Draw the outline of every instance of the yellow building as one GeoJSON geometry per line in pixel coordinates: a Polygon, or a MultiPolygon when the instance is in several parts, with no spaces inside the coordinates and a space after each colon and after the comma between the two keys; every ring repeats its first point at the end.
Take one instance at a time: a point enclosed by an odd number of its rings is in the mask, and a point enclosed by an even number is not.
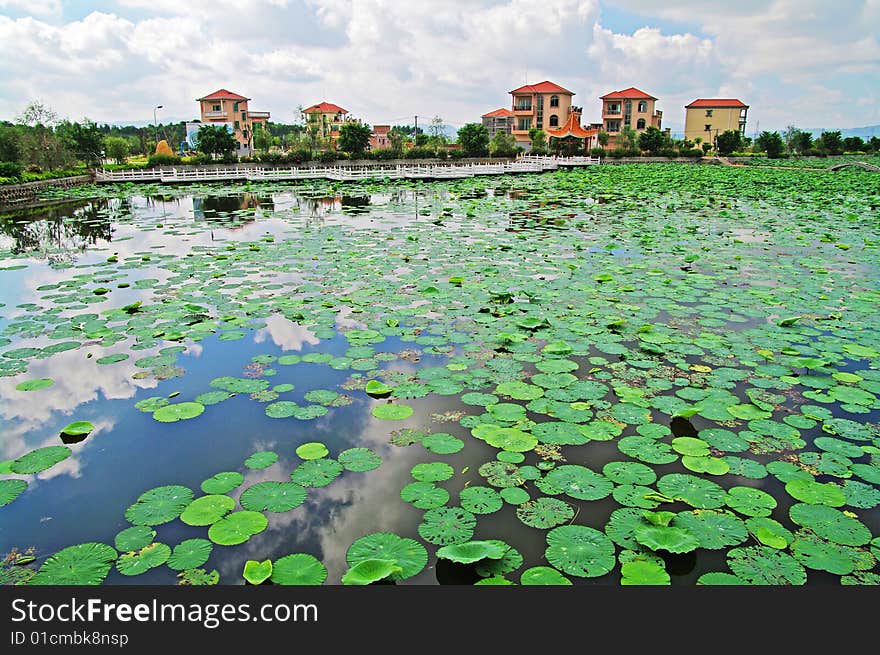
{"type": "Polygon", "coordinates": [[[559,128],[567,121],[574,93],[550,81],[545,81],[537,84],[523,86],[509,92],[512,96],[513,125],[511,131],[518,145],[524,147],[528,151],[531,145],[529,130],[533,128],[544,130],[559,128]]]}
{"type": "Polygon", "coordinates": [[[200,104],[201,123],[216,124],[221,123],[227,125],[238,144],[237,155],[249,155],[253,153],[253,130],[265,128],[270,116],[269,112],[249,111],[248,104],[250,99],[225,89],[221,89],[206,96],[197,99],[200,104]]]}
{"type": "Polygon", "coordinates": [[[346,109],[332,103],[322,102],[302,110],[306,127],[309,131],[318,137],[328,139],[334,147],[339,137],[339,130],[344,123],[354,120],[346,109]]]}
{"type": "Polygon", "coordinates": [[[739,131],[741,135],[745,137],[747,106],[738,99],[698,99],[686,105],[685,130],[685,139],[693,141],[699,137],[705,143],[713,144],[716,137],[726,131],[730,130],[739,131]]]}

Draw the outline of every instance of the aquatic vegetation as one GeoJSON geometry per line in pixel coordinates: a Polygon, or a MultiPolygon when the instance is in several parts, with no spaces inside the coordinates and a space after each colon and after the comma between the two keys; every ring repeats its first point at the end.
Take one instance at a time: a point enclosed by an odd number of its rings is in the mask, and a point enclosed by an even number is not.
{"type": "Polygon", "coordinates": [[[137,575],[150,582],[172,569],[180,584],[368,584],[444,582],[448,567],[465,567],[477,584],[671,584],[689,561],[698,584],[808,584],[814,576],[837,576],[842,584],[876,584],[880,495],[880,251],[876,173],[629,164],[500,179],[487,177],[449,182],[272,183],[186,186],[118,185],[67,190],[89,207],[61,224],[92,238],[77,250],[32,241],[23,221],[5,223],[0,376],[10,403],[3,418],[13,428],[0,469],[0,508],[32,540],[34,517],[52,515],[59,530],[30,583],[91,584],[137,575]],[[94,514],[121,523],[113,545],[66,541],[58,489],[96,507],[94,514]],[[193,536],[174,545],[164,527],[179,520],[193,536]],[[70,406],[59,403],[58,390],[81,388],[70,406]],[[344,565],[317,549],[317,543],[346,553],[344,565]]]}

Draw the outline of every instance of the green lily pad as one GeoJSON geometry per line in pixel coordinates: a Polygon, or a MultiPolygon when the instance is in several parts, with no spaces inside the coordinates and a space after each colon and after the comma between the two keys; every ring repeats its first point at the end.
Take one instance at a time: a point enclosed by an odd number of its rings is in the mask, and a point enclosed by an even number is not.
{"type": "Polygon", "coordinates": [[[252,585],[260,585],[271,577],[273,570],[273,565],[271,560],[265,560],[261,562],[254,560],[248,560],[245,564],[242,575],[247,582],[252,585]]]}
{"type": "Polygon", "coordinates": [[[409,418],[413,413],[412,407],[398,404],[383,404],[373,407],[371,414],[376,418],[387,420],[403,420],[409,418]]]}
{"type": "Polygon", "coordinates": [[[490,514],[499,511],[503,505],[503,501],[499,493],[490,487],[480,486],[473,486],[462,489],[459,495],[461,506],[466,510],[475,514],[490,514]]]}
{"type": "Polygon", "coordinates": [[[673,553],[683,553],[690,552],[701,546],[698,539],[683,528],[658,525],[638,525],[634,531],[634,537],[638,544],[652,550],[663,550],[673,553]]]}
{"type": "Polygon", "coordinates": [[[563,465],[555,468],[547,473],[543,479],[538,482],[539,488],[546,493],[551,494],[563,493],[573,498],[581,500],[598,500],[607,496],[611,493],[613,486],[610,480],[586,467],[578,465],[563,465]]]}
{"type": "Polygon", "coordinates": [[[329,454],[329,450],[323,443],[317,442],[310,442],[299,445],[296,449],[297,456],[304,460],[313,460],[323,458],[329,454]]]}
{"type": "Polygon", "coordinates": [[[19,495],[25,491],[28,485],[26,481],[15,479],[5,479],[0,481],[0,507],[7,505],[15,500],[19,495]]]}
{"type": "Polygon", "coordinates": [[[327,577],[327,570],[320,560],[309,554],[303,553],[296,553],[284,556],[274,561],[272,574],[270,579],[275,584],[289,586],[315,586],[322,585],[327,577]]]}
{"type": "Polygon", "coordinates": [[[357,564],[349,569],[342,577],[342,581],[344,585],[368,585],[385,579],[391,576],[402,572],[402,568],[394,560],[380,559],[368,559],[361,561],[357,564]]]}
{"type": "Polygon", "coordinates": [[[39,390],[51,387],[56,383],[52,378],[36,378],[38,379],[33,379],[22,382],[16,385],[15,389],[19,391],[30,391],[39,390]]]}
{"type": "Polygon", "coordinates": [[[278,454],[271,451],[262,451],[254,453],[247,458],[244,463],[246,467],[255,470],[265,469],[275,463],[278,459],[278,454]]]}
{"type": "Polygon", "coordinates": [[[104,581],[117,557],[117,552],[111,547],[105,544],[96,542],[89,542],[68,547],[47,558],[35,575],[30,579],[29,584],[34,585],[53,585],[57,586],[80,585],[99,585],[104,581]]]}
{"type": "Polygon", "coordinates": [[[626,462],[614,461],[606,463],[602,470],[603,475],[616,484],[650,485],[656,481],[657,477],[655,471],[644,464],[636,462],[626,462]]]}
{"type": "Polygon", "coordinates": [[[430,482],[438,482],[450,479],[454,474],[454,468],[443,462],[431,462],[429,463],[421,463],[414,466],[411,470],[411,474],[413,478],[419,481],[430,482]]]}
{"type": "Polygon", "coordinates": [[[811,530],[819,536],[833,543],[851,546],[862,546],[872,539],[870,530],[857,519],[853,518],[834,508],[823,505],[796,503],[790,507],[789,514],[792,521],[797,524],[811,530]]]}
{"type": "Polygon", "coordinates": [[[285,512],[300,506],[305,502],[307,492],[301,485],[292,482],[264,481],[251,486],[242,493],[239,500],[242,507],[247,510],[256,511],[285,512]]]}
{"type": "Polygon", "coordinates": [[[165,564],[171,555],[171,549],[168,545],[161,543],[153,543],[135,552],[123,553],[119,557],[116,563],[117,570],[123,575],[129,576],[140,575],[151,569],[165,564]]]}
{"type": "Polygon", "coordinates": [[[183,402],[179,403],[169,404],[154,411],[153,416],[154,420],[165,423],[168,423],[191,419],[200,415],[205,411],[205,406],[200,403],[194,402],[183,402]]]}
{"type": "Polygon", "coordinates": [[[453,454],[460,451],[465,446],[463,441],[451,435],[444,433],[435,433],[428,435],[421,439],[422,445],[431,452],[438,454],[453,454]]]}
{"type": "Polygon", "coordinates": [[[208,533],[209,539],[216,544],[228,546],[244,543],[252,536],[261,532],[268,526],[268,520],[264,515],[255,511],[244,510],[230,513],[210,526],[208,533]]]}
{"type": "Polygon", "coordinates": [[[701,509],[714,509],[723,506],[725,501],[725,492],[720,486],[713,482],[691,475],[671,473],[664,476],[658,480],[657,487],[659,491],[667,496],[682,500],[693,507],[701,509]]]}
{"type": "Polygon", "coordinates": [[[769,516],[778,503],[775,498],[762,490],[749,487],[738,486],[730,488],[725,495],[725,504],[738,513],[751,517],[765,517],[769,516]]]}
{"type": "Polygon", "coordinates": [[[447,490],[441,487],[436,486],[433,482],[421,481],[417,481],[404,486],[400,493],[401,498],[406,502],[410,503],[415,507],[419,509],[431,509],[443,506],[449,501],[449,494],[447,490]]]}
{"type": "Polygon", "coordinates": [[[555,527],[571,521],[575,514],[574,508],[567,503],[558,499],[542,497],[531,501],[525,502],[517,507],[516,514],[520,521],[529,526],[541,529],[546,529],[555,527]]]}
{"type": "Polygon", "coordinates": [[[735,546],[745,541],[749,535],[746,525],[742,520],[729,513],[721,511],[705,510],[681,512],[676,515],[672,522],[673,527],[678,527],[683,529],[698,540],[701,548],[712,550],[718,550],[730,546],[735,546]]]}
{"type": "Polygon", "coordinates": [[[355,472],[365,472],[373,470],[379,467],[382,463],[381,457],[374,451],[368,448],[358,447],[348,449],[341,452],[338,457],[338,461],[347,470],[355,472]]]}
{"type": "Polygon", "coordinates": [[[735,548],[727,552],[727,562],[731,570],[737,577],[749,584],[762,585],[804,585],[807,577],[802,565],[791,556],[778,550],[764,546],[750,546],[735,548]]]}
{"type": "Polygon", "coordinates": [[[567,525],[554,528],[547,535],[547,548],[544,555],[551,565],[565,573],[579,577],[599,577],[611,571],[615,564],[615,548],[613,543],[605,534],[587,526],[567,525]]]}
{"type": "Polygon", "coordinates": [[[842,488],[832,483],[819,483],[812,480],[795,479],[786,483],[785,488],[787,493],[794,498],[804,503],[820,505],[827,505],[833,507],[838,507],[846,504],[846,497],[842,488]]]}
{"type": "Polygon", "coordinates": [[[304,461],[291,473],[290,480],[304,487],[322,487],[328,485],[340,475],[344,470],[342,464],[330,458],[323,458],[319,459],[304,461]]]}
{"type": "Polygon", "coordinates": [[[194,526],[204,526],[211,525],[219,520],[234,508],[235,504],[234,500],[228,496],[214,494],[204,496],[197,498],[187,505],[180,516],[183,523],[194,526]]]}
{"type": "Polygon", "coordinates": [[[545,566],[535,566],[523,572],[520,579],[520,584],[525,585],[567,586],[573,585],[570,580],[564,576],[557,570],[553,568],[545,566]]]}
{"type": "Polygon", "coordinates": [[[18,458],[11,463],[10,468],[11,472],[18,474],[31,474],[41,472],[48,469],[66,459],[72,454],[71,449],[65,446],[48,446],[33,450],[18,458]]]}
{"type": "Polygon", "coordinates": [[[126,510],[125,517],[131,524],[154,526],[170,522],[179,517],[182,513],[193,500],[193,493],[189,488],[178,485],[168,485],[154,488],[141,494],[135,503],[126,510]]]}
{"type": "Polygon", "coordinates": [[[623,453],[648,464],[667,464],[675,461],[678,457],[672,450],[670,445],[656,440],[652,438],[638,435],[640,436],[629,436],[621,438],[618,442],[618,449],[623,453]]]}
{"type": "Polygon", "coordinates": [[[635,560],[634,561],[626,562],[621,565],[621,575],[622,573],[621,585],[666,585],[670,584],[670,577],[663,566],[653,561],[635,560]]]}
{"type": "Polygon", "coordinates": [[[241,485],[244,480],[244,476],[237,472],[220,472],[202,482],[201,489],[205,494],[225,494],[241,485]]]}
{"type": "Polygon", "coordinates": [[[677,437],[672,440],[672,448],[680,454],[698,457],[704,456],[709,454],[709,444],[701,439],[690,437],[677,437]]]}
{"type": "Polygon", "coordinates": [[[362,561],[373,559],[387,559],[395,562],[402,568],[401,572],[392,574],[391,579],[400,580],[412,577],[420,572],[426,566],[428,557],[426,549],[418,542],[412,539],[404,538],[392,533],[373,533],[359,538],[352,543],[346,554],[346,560],[350,568],[362,561]]]}
{"type": "Polygon", "coordinates": [[[530,499],[529,493],[520,487],[508,487],[506,488],[502,488],[499,493],[502,499],[508,504],[517,505],[528,502],[530,499]]]}
{"type": "Polygon", "coordinates": [[[176,545],[167,561],[167,565],[170,569],[180,571],[197,568],[203,566],[209,558],[213,550],[213,545],[209,540],[200,538],[191,538],[183,541],[176,545]]]}
{"type": "Polygon", "coordinates": [[[473,536],[473,532],[476,525],[476,519],[473,513],[458,507],[441,507],[427,511],[418,527],[419,534],[427,541],[441,546],[446,545],[466,542],[473,536]]]}
{"type": "Polygon", "coordinates": [[[119,532],[114,539],[114,544],[117,550],[124,553],[125,552],[137,551],[153,542],[157,532],[148,526],[141,525],[137,525],[125,529],[119,532]]]}
{"type": "Polygon", "coordinates": [[[510,547],[499,541],[469,541],[469,542],[447,545],[437,549],[437,559],[446,559],[463,564],[470,564],[487,558],[497,560],[502,558],[509,551],[510,547]]]}

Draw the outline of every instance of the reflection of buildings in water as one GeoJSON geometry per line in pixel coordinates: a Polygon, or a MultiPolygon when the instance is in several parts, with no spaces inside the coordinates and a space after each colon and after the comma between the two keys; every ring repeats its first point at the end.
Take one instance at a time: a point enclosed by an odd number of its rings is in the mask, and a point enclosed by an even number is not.
{"type": "Polygon", "coordinates": [[[333,196],[313,197],[300,197],[299,204],[305,211],[306,216],[310,219],[322,219],[333,212],[340,211],[345,214],[352,215],[368,213],[371,203],[370,195],[352,196],[338,194],[333,196]]]}
{"type": "Polygon", "coordinates": [[[261,209],[270,211],[274,210],[274,200],[268,196],[263,196],[253,193],[244,193],[230,196],[193,196],[192,200],[193,206],[193,213],[196,220],[204,220],[214,222],[226,222],[233,221],[237,223],[251,223],[255,217],[253,213],[245,217],[238,215],[229,216],[238,212],[261,209]]]}
{"type": "Polygon", "coordinates": [[[77,201],[60,206],[7,214],[0,219],[0,232],[13,240],[10,249],[13,254],[31,253],[54,262],[69,262],[78,254],[101,241],[110,243],[113,232],[109,210],[110,204],[106,199],[105,200],[77,201]]]}

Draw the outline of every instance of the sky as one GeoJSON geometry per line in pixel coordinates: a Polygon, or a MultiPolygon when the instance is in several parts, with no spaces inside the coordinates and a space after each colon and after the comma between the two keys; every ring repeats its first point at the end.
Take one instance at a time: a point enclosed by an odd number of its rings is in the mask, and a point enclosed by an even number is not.
{"type": "Polygon", "coordinates": [[[31,100],[40,100],[71,121],[86,117],[99,122],[152,122],[154,106],[161,122],[196,119],[199,98],[222,87],[251,98],[250,110],[271,111],[273,121],[288,123],[299,120],[298,108],[325,100],[338,104],[370,124],[428,123],[435,115],[456,128],[496,108],[510,106],[510,89],[549,79],[576,93],[574,103],[583,107],[583,123],[599,121],[602,94],[634,86],[658,98],[657,108],[664,112],[663,126],[681,133],[685,105],[696,98],[737,98],[749,105],[747,133],[795,126],[841,128],[880,124],[880,0],[613,0],[307,0],[0,0],[0,120],[13,120],[31,100]]]}

